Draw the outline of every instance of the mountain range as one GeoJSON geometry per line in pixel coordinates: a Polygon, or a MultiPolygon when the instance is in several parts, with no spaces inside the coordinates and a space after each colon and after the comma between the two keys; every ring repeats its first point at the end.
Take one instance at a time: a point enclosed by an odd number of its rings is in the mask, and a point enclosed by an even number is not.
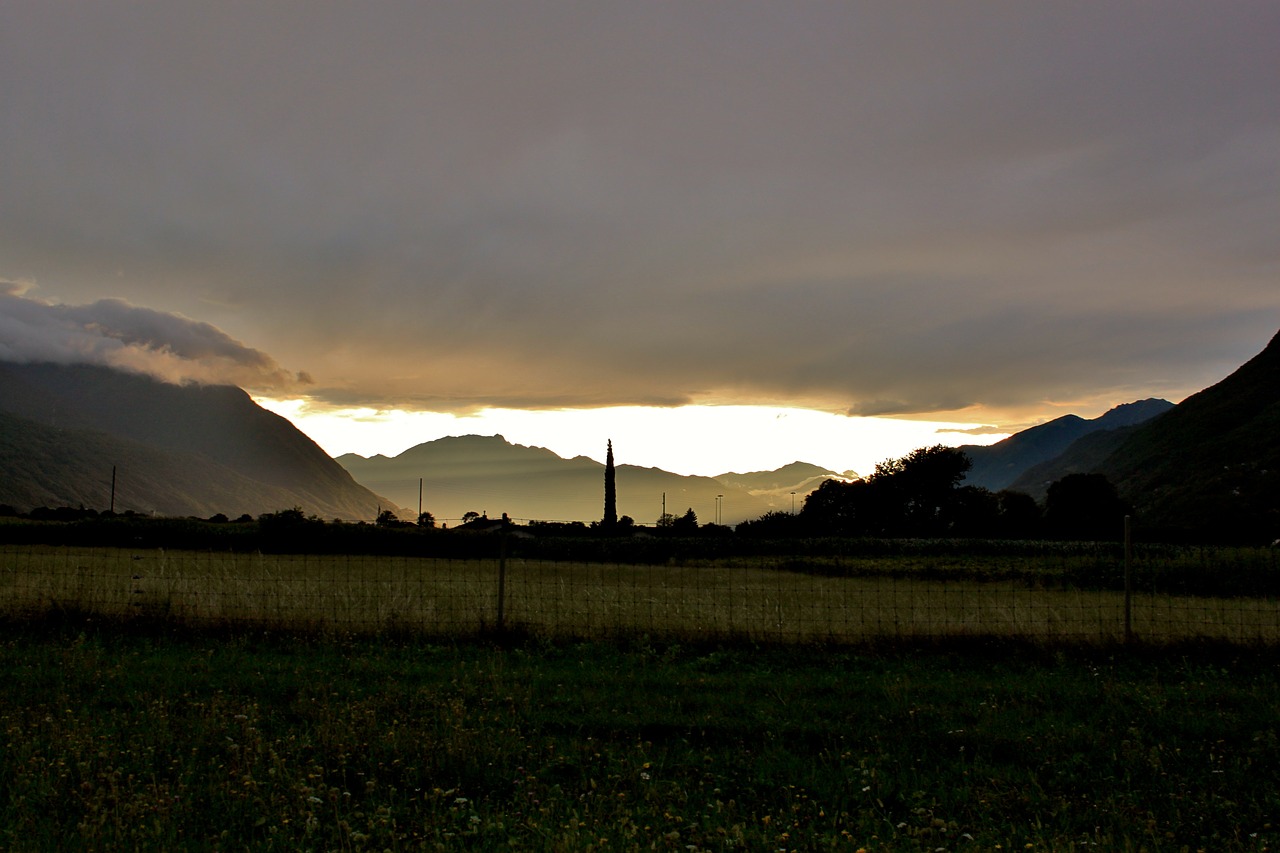
{"type": "Polygon", "coordinates": [[[0,364],[0,502],[21,510],[42,506],[80,506],[104,511],[112,506],[114,480],[114,510],[173,516],[253,515],[295,507],[324,518],[371,519],[391,502],[355,482],[345,470],[287,420],[256,405],[244,391],[233,386],[175,385],[94,365],[0,364]]]}
{"type": "MultiPolygon", "coordinates": [[[[244,391],[233,386],[177,385],[98,366],[0,363],[0,503],[24,511],[41,506],[67,506],[173,516],[255,515],[296,507],[324,519],[371,520],[388,508],[404,520],[416,517],[420,477],[424,484],[424,508],[445,522],[471,511],[526,520],[583,521],[598,519],[603,511],[603,465],[585,457],[565,460],[548,450],[509,444],[499,436],[446,438],[415,447],[394,458],[347,456],[335,461],[287,420],[258,406],[244,391]]],[[[700,521],[730,524],[792,505],[825,479],[840,475],[803,462],[774,471],[724,475],[722,479],[683,476],[657,469],[618,465],[619,511],[646,525],[655,522],[664,509],[677,516],[693,508],[700,521]]]]}
{"type": "Polygon", "coordinates": [[[1097,418],[1087,419],[1070,414],[1027,429],[988,446],[966,445],[958,448],[966,452],[973,464],[966,476],[964,485],[983,487],[995,492],[1008,488],[1030,468],[1057,458],[1081,438],[1097,432],[1109,432],[1142,423],[1175,407],[1167,400],[1150,398],[1115,407],[1097,418]]]}
{"type": "MultiPolygon", "coordinates": [[[[395,457],[348,454],[336,458],[356,479],[403,505],[417,506],[420,488],[423,508],[441,520],[458,519],[470,511],[495,517],[504,513],[517,520],[590,521],[602,517],[605,465],[583,455],[567,460],[546,449],[508,443],[502,435],[446,437],[412,447],[395,457]]],[[[654,468],[617,464],[617,511],[641,524],[652,524],[665,512],[678,516],[693,508],[701,524],[716,521],[729,526],[772,510],[791,509],[793,491],[800,501],[824,480],[839,475],[808,463],[797,462],[775,471],[725,474],[715,477],[685,476],[654,468]]],[[[625,458],[625,448],[614,448],[620,458],[625,458]]]]}
{"type": "MultiPolygon", "coordinates": [[[[109,507],[115,479],[115,509],[176,516],[254,515],[297,506],[317,517],[372,520],[384,508],[411,519],[420,505],[441,520],[459,519],[468,511],[523,520],[588,521],[602,517],[604,465],[583,456],[566,460],[543,448],[513,445],[500,436],[451,437],[421,444],[394,457],[329,456],[288,421],[257,406],[243,390],[230,386],[172,385],[138,375],[83,365],[0,364],[0,502],[22,510],[42,506],[109,507]]],[[[1147,529],[1213,537],[1270,541],[1280,534],[1280,337],[1278,333],[1264,350],[1225,379],[1177,404],[1151,399],[1122,405],[1091,421],[1071,415],[1025,430],[988,447],[965,446],[973,462],[966,484],[1027,492],[1042,502],[1050,484],[1073,472],[1107,475],[1147,529]]],[[[691,477],[625,464],[625,446],[617,452],[618,512],[645,524],[693,509],[701,522],[736,523],[775,510],[800,509],[805,496],[827,478],[852,477],[800,462],[772,471],[691,477]]]]}
{"type": "Polygon", "coordinates": [[[1274,541],[1280,534],[1280,336],[1278,332],[1263,351],[1218,383],[1187,398],[1171,410],[1140,425],[1085,436],[1053,460],[1026,470],[1011,487],[1036,495],[1045,493],[1049,484],[1070,473],[1089,472],[1104,474],[1133,507],[1139,523],[1165,531],[1195,531],[1200,537],[1242,540],[1274,541]]]}

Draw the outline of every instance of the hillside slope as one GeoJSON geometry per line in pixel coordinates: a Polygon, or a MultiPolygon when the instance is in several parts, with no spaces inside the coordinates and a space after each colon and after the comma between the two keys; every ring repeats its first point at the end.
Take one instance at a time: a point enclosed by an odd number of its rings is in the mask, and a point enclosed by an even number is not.
{"type": "Polygon", "coordinates": [[[198,455],[163,450],[91,430],[53,428],[0,411],[0,503],[22,510],[43,506],[66,506],[160,515],[209,517],[221,513],[233,518],[247,512],[252,515],[296,505],[296,496],[287,490],[262,484],[198,455]]]}
{"type": "Polygon", "coordinates": [[[1035,491],[1071,472],[1092,471],[1105,474],[1134,508],[1141,525],[1152,530],[1189,531],[1203,538],[1273,540],[1280,535],[1280,337],[1278,333],[1263,351],[1220,382],[1193,395],[1162,416],[1147,423],[1121,431],[1102,444],[1079,442],[1050,464],[1029,472],[1019,485],[1035,491]]]}
{"type": "Polygon", "coordinates": [[[1280,535],[1280,332],[1263,351],[1222,381],[1190,397],[1161,418],[1132,432],[1098,467],[1131,502],[1144,523],[1155,526],[1196,530],[1206,535],[1271,541],[1280,535]]]}
{"type": "Polygon", "coordinates": [[[131,491],[118,490],[117,510],[130,509],[169,515],[261,513],[299,505],[308,514],[347,519],[371,519],[390,502],[356,483],[349,474],[287,420],[256,405],[243,390],[230,386],[170,385],[145,377],[92,366],[39,364],[1,364],[0,369],[0,411],[9,415],[1,425],[6,440],[0,448],[0,465],[8,473],[0,487],[0,500],[22,509],[37,505],[82,505],[106,510],[111,466],[118,466],[122,486],[127,482],[131,491]],[[106,477],[106,494],[96,489],[106,477]]]}

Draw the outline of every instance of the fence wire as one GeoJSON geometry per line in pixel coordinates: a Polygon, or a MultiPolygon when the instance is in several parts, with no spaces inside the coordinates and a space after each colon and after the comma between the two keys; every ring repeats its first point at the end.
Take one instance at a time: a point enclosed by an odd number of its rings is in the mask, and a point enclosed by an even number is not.
{"type": "MultiPolygon", "coordinates": [[[[55,616],[156,621],[189,626],[244,626],[299,631],[412,634],[428,638],[466,637],[500,630],[550,638],[603,638],[641,636],[695,640],[734,639],[780,643],[934,640],[968,637],[1010,638],[1053,644],[1111,644],[1126,640],[1126,596],[1110,567],[1100,567],[1092,584],[1073,568],[1047,559],[1000,562],[1001,571],[943,571],[925,561],[837,560],[814,565],[761,557],[688,564],[596,563],[509,556],[486,558],[269,554],[40,546],[0,546],[0,615],[10,620],[55,616]]],[[[1258,645],[1280,643],[1280,602],[1275,595],[1178,591],[1158,566],[1144,565],[1133,584],[1128,616],[1132,639],[1159,644],[1205,641],[1258,645]]]]}

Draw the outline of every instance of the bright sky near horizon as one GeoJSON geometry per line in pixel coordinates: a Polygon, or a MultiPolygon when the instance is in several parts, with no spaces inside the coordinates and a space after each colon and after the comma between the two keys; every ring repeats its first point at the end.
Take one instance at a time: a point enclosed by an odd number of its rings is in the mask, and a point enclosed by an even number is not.
{"type": "Polygon", "coordinates": [[[878,463],[933,444],[987,444],[1003,438],[1004,434],[966,434],[975,425],[880,418],[855,418],[810,410],[760,406],[624,407],[582,410],[533,411],[490,409],[459,417],[450,414],[363,410],[308,413],[302,401],[258,399],[259,404],[291,420],[334,457],[350,452],[368,457],[378,454],[393,456],[417,444],[450,435],[501,435],[511,443],[548,448],[565,458],[583,455],[604,463],[607,442],[612,441],[617,463],[658,468],[680,474],[713,476],[725,473],[773,470],[797,461],[820,465],[836,473],[870,474],[878,463]]]}
{"type": "Polygon", "coordinates": [[[0,361],[93,362],[176,380],[234,383],[274,405],[331,452],[396,452],[443,434],[475,432],[597,458],[610,437],[626,462],[705,473],[806,461],[860,472],[929,443],[981,443],[1070,412],[1091,418],[1118,404],[1153,396],[1176,401],[1219,380],[1262,349],[1280,326],[1280,99],[1276,92],[1280,4],[1273,1],[1120,3],[871,0],[855,3],[641,3],[624,0],[412,2],[141,3],[0,3],[0,361]]]}

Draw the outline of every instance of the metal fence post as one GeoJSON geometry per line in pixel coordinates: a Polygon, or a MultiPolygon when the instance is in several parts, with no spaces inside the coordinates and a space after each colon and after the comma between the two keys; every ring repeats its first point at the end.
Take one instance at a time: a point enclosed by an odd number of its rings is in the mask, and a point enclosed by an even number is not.
{"type": "Polygon", "coordinates": [[[1126,645],[1132,643],[1132,600],[1131,577],[1132,551],[1131,515],[1124,515],[1124,641],[1126,645]]]}
{"type": "Polygon", "coordinates": [[[499,534],[500,538],[497,599],[496,626],[497,630],[500,634],[504,630],[505,620],[505,592],[507,552],[507,543],[508,535],[504,525],[503,531],[499,534]]]}

